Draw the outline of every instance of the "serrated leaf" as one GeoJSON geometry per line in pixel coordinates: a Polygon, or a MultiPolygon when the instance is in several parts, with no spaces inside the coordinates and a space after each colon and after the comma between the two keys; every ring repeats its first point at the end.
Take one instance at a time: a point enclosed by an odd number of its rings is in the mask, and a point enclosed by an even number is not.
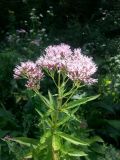
{"type": "Polygon", "coordinates": [[[80,120],[75,116],[73,112],[70,113],[68,110],[63,110],[64,113],[72,119],[77,121],[80,122],[80,120]]]}
{"type": "Polygon", "coordinates": [[[91,144],[97,142],[102,142],[103,143],[104,142],[102,138],[98,136],[95,136],[91,138],[87,141],[90,145],[91,144]]]}
{"type": "Polygon", "coordinates": [[[73,144],[78,145],[83,145],[88,146],[89,144],[88,143],[84,141],[79,139],[79,138],[74,137],[62,132],[56,132],[57,135],[66,140],[73,144]]]}
{"type": "Polygon", "coordinates": [[[87,156],[87,154],[85,152],[77,150],[73,150],[70,152],[68,152],[66,153],[70,156],[79,157],[83,156],[87,156]]]}
{"type": "Polygon", "coordinates": [[[64,154],[66,154],[70,156],[76,157],[87,156],[87,154],[85,152],[77,150],[78,149],[69,148],[71,149],[64,147],[62,147],[61,150],[64,154]]]}
{"type": "Polygon", "coordinates": [[[18,143],[29,147],[32,146],[37,147],[37,146],[39,142],[38,140],[30,138],[24,137],[18,137],[14,138],[11,138],[10,140],[18,143]]]}
{"type": "Polygon", "coordinates": [[[42,144],[46,142],[47,138],[49,138],[51,136],[51,132],[49,131],[45,132],[47,133],[43,133],[45,134],[41,137],[40,142],[42,144]]]}
{"type": "Polygon", "coordinates": [[[65,109],[71,109],[77,106],[79,106],[88,102],[94,100],[100,96],[98,94],[97,96],[93,96],[87,97],[77,100],[75,100],[66,104],[66,105],[62,107],[64,108],[65,106],[65,109]]]}

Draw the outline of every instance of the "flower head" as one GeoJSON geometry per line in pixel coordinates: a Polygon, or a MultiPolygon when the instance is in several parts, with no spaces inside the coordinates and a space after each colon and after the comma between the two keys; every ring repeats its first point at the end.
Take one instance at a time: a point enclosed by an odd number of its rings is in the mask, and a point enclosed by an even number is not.
{"type": "Polygon", "coordinates": [[[91,57],[88,57],[82,54],[80,48],[74,49],[73,51],[71,50],[69,45],[63,44],[59,44],[61,45],[48,46],[45,50],[45,54],[36,61],[36,64],[41,67],[43,68],[47,68],[49,70],[55,70],[59,71],[60,70],[64,70],[66,74],[71,80],[76,81],[81,81],[87,84],[91,84],[97,82],[97,80],[90,77],[96,72],[97,68],[96,64],[93,61],[91,57]]]}
{"type": "Polygon", "coordinates": [[[73,55],[69,59],[67,63],[67,73],[68,77],[72,80],[81,81],[87,84],[91,84],[97,82],[97,80],[90,77],[97,71],[97,67],[96,65],[93,61],[92,58],[86,56],[82,54],[80,49],[78,49],[80,48],[76,49],[73,51],[73,55]]]}
{"type": "Polygon", "coordinates": [[[72,52],[69,45],[63,44],[58,45],[48,46],[45,50],[45,54],[36,61],[36,63],[37,65],[43,67],[41,68],[46,68],[51,70],[55,69],[59,69],[59,70],[65,67],[66,62],[69,57],[71,56],[72,52]]]}
{"type": "Polygon", "coordinates": [[[39,81],[43,78],[43,74],[40,68],[38,68],[34,62],[30,61],[26,62],[21,62],[21,65],[16,66],[16,68],[14,70],[14,77],[15,79],[24,78],[28,79],[27,82],[26,87],[30,88],[32,89],[37,87],[37,89],[39,85],[39,81]]]}

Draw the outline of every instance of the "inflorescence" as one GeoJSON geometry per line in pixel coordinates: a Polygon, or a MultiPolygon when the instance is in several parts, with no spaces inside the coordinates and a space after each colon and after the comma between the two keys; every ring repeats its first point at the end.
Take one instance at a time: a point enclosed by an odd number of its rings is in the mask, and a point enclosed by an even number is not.
{"type": "Polygon", "coordinates": [[[43,70],[46,69],[50,71],[55,71],[64,73],[67,77],[73,81],[78,81],[86,83],[84,84],[89,84],[89,85],[94,83],[97,82],[97,79],[92,78],[92,75],[97,71],[97,67],[95,63],[93,61],[91,57],[86,56],[81,53],[81,49],[79,48],[72,50],[71,49],[69,45],[63,44],[58,45],[49,46],[45,49],[45,53],[41,56],[40,56],[36,62],[29,61],[27,62],[21,62],[21,64],[17,66],[16,67],[14,70],[14,78],[17,79],[22,78],[26,78],[27,80],[26,87],[31,89],[38,88],[39,88],[39,84],[41,79],[43,79],[44,75],[43,70]]]}

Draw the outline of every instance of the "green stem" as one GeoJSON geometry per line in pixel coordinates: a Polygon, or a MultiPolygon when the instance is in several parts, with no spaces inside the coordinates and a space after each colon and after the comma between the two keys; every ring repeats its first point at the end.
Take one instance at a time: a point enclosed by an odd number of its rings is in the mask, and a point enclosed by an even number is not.
{"type": "Polygon", "coordinates": [[[59,160],[59,155],[57,151],[54,151],[54,149],[52,149],[52,159],[55,160],[59,160]]]}
{"type": "Polygon", "coordinates": [[[56,87],[58,87],[56,81],[55,83],[54,74],[55,73],[51,74],[51,72],[50,72],[46,70],[45,70],[47,74],[51,77],[56,87]]]}
{"type": "MultiPolygon", "coordinates": [[[[62,104],[61,88],[61,74],[59,71],[58,76],[58,85],[57,86],[58,90],[57,105],[56,109],[54,113],[55,120],[54,123],[54,127],[52,132],[53,136],[55,131],[56,131],[57,127],[57,123],[59,116],[59,108],[61,108],[62,104]]],[[[59,160],[60,159],[59,154],[59,152],[54,150],[53,146],[52,149],[52,159],[55,160],[59,160]]]]}
{"type": "MultiPolygon", "coordinates": [[[[72,97],[78,89],[80,87],[76,87],[73,91],[71,95],[69,97],[65,102],[63,105],[64,107],[67,103],[72,97]]],[[[74,87],[73,86],[73,88],[74,88],[74,87]]]]}
{"type": "Polygon", "coordinates": [[[63,105],[64,107],[67,103],[72,97],[78,89],[85,86],[86,85],[80,85],[82,86],[77,85],[75,86],[73,86],[71,90],[68,92],[71,92],[73,90],[72,94],[70,95],[68,99],[67,99],[63,105]]]}

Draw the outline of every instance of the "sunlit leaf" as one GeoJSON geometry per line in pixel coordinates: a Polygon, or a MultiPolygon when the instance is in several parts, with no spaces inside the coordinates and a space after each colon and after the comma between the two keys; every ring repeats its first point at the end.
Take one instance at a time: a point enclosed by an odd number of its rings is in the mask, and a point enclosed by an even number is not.
{"type": "Polygon", "coordinates": [[[62,147],[61,150],[63,153],[64,154],[75,157],[87,156],[88,155],[84,152],[73,148],[70,148],[62,147]]]}
{"type": "Polygon", "coordinates": [[[66,109],[70,109],[75,107],[86,103],[90,101],[94,100],[100,96],[98,94],[97,96],[93,96],[87,97],[77,100],[72,101],[68,103],[64,106],[63,105],[63,109],[65,106],[66,109]]]}
{"type": "Polygon", "coordinates": [[[24,157],[26,159],[31,159],[32,157],[32,152],[27,153],[24,157]]]}
{"type": "Polygon", "coordinates": [[[51,132],[50,131],[46,131],[46,133],[43,133],[45,134],[41,137],[40,142],[42,144],[46,142],[46,139],[50,137],[51,136],[51,132]]]}
{"type": "MultiPolygon", "coordinates": [[[[64,109],[63,112],[72,119],[77,121],[80,122],[80,121],[74,114],[74,112],[70,112],[66,109],[64,109]]],[[[78,108],[77,107],[77,109],[78,109],[78,108]]]]}
{"type": "Polygon", "coordinates": [[[56,132],[57,135],[66,140],[70,142],[71,143],[75,144],[76,145],[83,145],[88,146],[89,144],[88,143],[84,141],[79,139],[79,138],[74,137],[62,132],[56,132]]]}
{"type": "Polygon", "coordinates": [[[74,151],[72,150],[71,152],[67,152],[68,155],[71,156],[78,157],[83,156],[87,156],[87,154],[85,152],[81,151],[77,150],[79,151],[75,150],[74,151]]]}
{"type": "Polygon", "coordinates": [[[39,142],[38,140],[30,138],[24,137],[15,137],[17,138],[13,138],[10,140],[18,143],[22,145],[28,146],[28,147],[32,146],[37,147],[37,146],[39,142]]]}

